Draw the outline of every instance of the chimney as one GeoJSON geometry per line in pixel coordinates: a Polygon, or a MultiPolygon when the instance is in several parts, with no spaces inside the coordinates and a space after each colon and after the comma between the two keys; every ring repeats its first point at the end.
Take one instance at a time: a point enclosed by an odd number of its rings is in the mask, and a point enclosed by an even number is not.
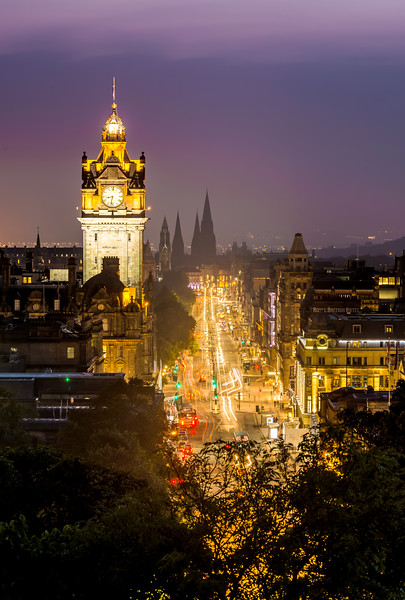
{"type": "Polygon", "coordinates": [[[32,272],[33,268],[33,256],[32,251],[27,251],[26,256],[26,271],[28,272],[32,272]]]}
{"type": "Polygon", "coordinates": [[[103,257],[103,270],[110,269],[110,268],[115,270],[114,271],[118,276],[119,274],[119,258],[115,256],[111,257],[103,257]]]}

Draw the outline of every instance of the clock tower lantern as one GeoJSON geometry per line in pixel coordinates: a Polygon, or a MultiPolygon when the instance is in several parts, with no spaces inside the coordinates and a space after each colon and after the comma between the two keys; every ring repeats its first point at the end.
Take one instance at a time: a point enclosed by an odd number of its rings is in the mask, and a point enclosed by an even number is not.
{"type": "Polygon", "coordinates": [[[138,160],[131,160],[126,149],[126,137],[124,125],[117,113],[117,106],[115,100],[115,80],[114,78],[112,111],[102,130],[101,150],[96,160],[90,159],[83,152],[82,163],[82,213],[79,219],[83,233],[83,283],[102,271],[104,257],[117,257],[119,261],[119,276],[125,286],[135,288],[138,302],[142,297],[143,234],[147,220],[145,216],[145,157],[143,152],[138,160]]]}

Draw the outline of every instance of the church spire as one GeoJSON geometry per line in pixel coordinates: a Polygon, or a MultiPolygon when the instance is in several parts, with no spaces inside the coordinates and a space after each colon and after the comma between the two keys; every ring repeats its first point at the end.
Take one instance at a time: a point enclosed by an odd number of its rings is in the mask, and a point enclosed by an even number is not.
{"type": "Polygon", "coordinates": [[[159,273],[161,277],[164,273],[171,270],[171,250],[170,233],[165,215],[163,222],[160,234],[159,253],[159,273]]]}
{"type": "Polygon", "coordinates": [[[39,227],[37,227],[37,233],[36,248],[40,249],[41,248],[40,239],[39,231],[39,227]]]}
{"type": "Polygon", "coordinates": [[[184,243],[182,235],[179,214],[178,212],[176,222],[175,231],[172,244],[172,267],[176,268],[184,265],[184,243]]]}
{"type": "Polygon", "coordinates": [[[216,240],[213,228],[209,198],[207,189],[205,200],[203,214],[201,222],[201,230],[200,238],[201,256],[202,262],[208,264],[216,261],[216,240]]]}
{"type": "Polygon", "coordinates": [[[201,245],[200,240],[201,234],[199,220],[198,213],[197,211],[196,215],[194,231],[191,246],[191,255],[195,264],[200,264],[201,260],[201,245]]]}

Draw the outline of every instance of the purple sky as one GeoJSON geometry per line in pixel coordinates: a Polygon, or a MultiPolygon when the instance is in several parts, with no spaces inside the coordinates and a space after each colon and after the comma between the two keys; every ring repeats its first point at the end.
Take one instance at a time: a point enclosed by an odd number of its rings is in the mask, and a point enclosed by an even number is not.
{"type": "Polygon", "coordinates": [[[84,149],[91,159],[98,154],[102,126],[110,111],[112,74],[116,76],[118,112],[126,125],[129,154],[135,159],[145,150],[147,162],[147,204],[152,207],[145,237],[156,243],[165,214],[173,236],[176,213],[179,209],[185,243],[190,244],[196,211],[201,215],[206,187],[209,191],[215,231],[219,243],[253,239],[254,243],[290,243],[295,232],[301,231],[308,246],[333,243],[347,245],[375,234],[377,240],[404,235],[405,199],[405,2],[401,0],[304,0],[250,0],[149,0],[143,3],[132,0],[105,1],[15,0],[2,7],[0,30],[1,122],[0,243],[34,241],[38,225],[43,242],[82,242],[79,223],[81,156],[84,149]]]}

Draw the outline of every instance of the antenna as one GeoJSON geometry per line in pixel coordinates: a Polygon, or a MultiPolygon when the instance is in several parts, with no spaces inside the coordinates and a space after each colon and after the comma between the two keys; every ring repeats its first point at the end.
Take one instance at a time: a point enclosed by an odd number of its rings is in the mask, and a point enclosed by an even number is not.
{"type": "Polygon", "coordinates": [[[113,105],[117,104],[116,103],[115,90],[115,76],[113,76],[112,89],[112,95],[113,105]]]}

